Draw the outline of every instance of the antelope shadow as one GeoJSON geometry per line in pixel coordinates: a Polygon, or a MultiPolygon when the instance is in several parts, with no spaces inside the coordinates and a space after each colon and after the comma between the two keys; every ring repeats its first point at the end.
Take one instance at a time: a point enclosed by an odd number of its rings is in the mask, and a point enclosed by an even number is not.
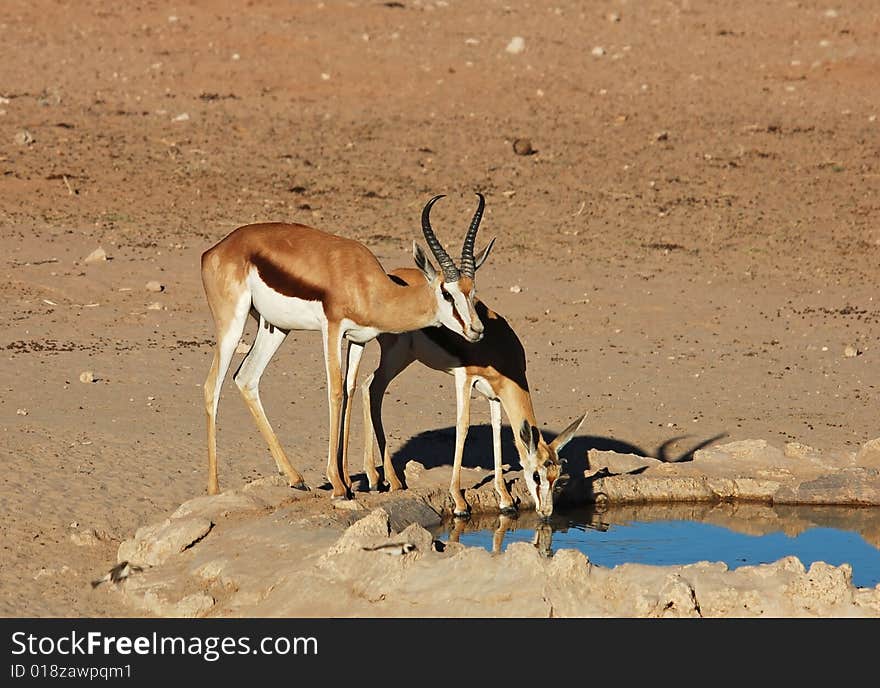
{"type": "MultiPolygon", "coordinates": [[[[589,451],[609,451],[657,459],[664,462],[680,462],[691,461],[697,451],[727,437],[727,433],[723,432],[697,441],[685,451],[674,455],[671,451],[674,444],[693,436],[682,435],[667,439],[651,451],[620,438],[592,435],[575,436],[562,450],[561,455],[567,462],[567,472],[573,475],[582,475],[588,466],[589,451]]],[[[392,461],[398,474],[402,477],[404,465],[412,459],[429,468],[452,464],[455,441],[455,426],[449,426],[420,433],[410,438],[397,448],[393,448],[392,461]]],[[[494,466],[491,424],[470,425],[462,461],[462,467],[492,470],[494,466]]],[[[505,463],[518,468],[519,462],[510,427],[504,424],[501,431],[502,449],[505,463]]],[[[541,430],[546,442],[550,443],[559,434],[548,430],[541,430]]]]}

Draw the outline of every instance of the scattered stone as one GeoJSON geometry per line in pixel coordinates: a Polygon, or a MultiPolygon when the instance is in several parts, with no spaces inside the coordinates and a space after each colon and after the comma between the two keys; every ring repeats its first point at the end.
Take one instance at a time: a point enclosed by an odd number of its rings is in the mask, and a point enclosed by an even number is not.
{"type": "Polygon", "coordinates": [[[664,130],[657,133],[656,133],[654,137],[656,141],[666,141],[669,139],[669,135],[668,131],[664,130]]]}
{"type": "Polygon", "coordinates": [[[251,348],[251,344],[241,341],[237,346],[235,350],[235,354],[247,354],[251,348]]]}
{"type": "Polygon", "coordinates": [[[601,57],[605,55],[607,51],[603,48],[605,47],[597,46],[591,50],[591,54],[595,57],[601,57]]]}
{"type": "Polygon", "coordinates": [[[358,511],[363,510],[361,506],[355,499],[336,499],[331,501],[334,509],[346,511],[358,511]]]}
{"type": "Polygon", "coordinates": [[[880,438],[875,438],[862,445],[856,456],[856,465],[871,468],[880,469],[880,438]]]}
{"type": "Polygon", "coordinates": [[[80,382],[85,383],[93,383],[96,379],[92,371],[83,371],[79,376],[80,382]]]}
{"type": "Polygon", "coordinates": [[[837,18],[838,16],[838,11],[832,8],[828,8],[830,9],[825,10],[824,15],[825,17],[830,18],[837,18]]]}
{"type": "Polygon", "coordinates": [[[147,310],[162,310],[163,307],[161,303],[157,302],[153,302],[147,305],[147,310]]]}
{"type": "Polygon", "coordinates": [[[181,504],[171,516],[171,520],[197,516],[214,522],[231,514],[236,513],[259,511],[264,510],[267,506],[266,502],[257,497],[234,491],[230,491],[214,496],[205,495],[196,497],[181,504]]]}
{"type": "Polygon", "coordinates": [[[331,556],[351,550],[359,550],[365,547],[369,547],[384,543],[391,533],[389,514],[382,508],[376,508],[366,516],[347,528],[334,545],[328,550],[327,555],[331,556]]]}
{"type": "Polygon", "coordinates": [[[536,151],[533,147],[531,141],[525,138],[516,138],[513,143],[513,150],[516,155],[524,156],[533,155],[536,151]]]}
{"type": "Polygon", "coordinates": [[[181,113],[176,116],[171,120],[174,122],[182,122],[187,121],[191,118],[190,117],[188,113],[181,113]]]}
{"type": "Polygon", "coordinates": [[[848,358],[852,358],[857,356],[863,353],[855,347],[851,345],[847,345],[844,350],[844,356],[848,358]]]}
{"type": "Polygon", "coordinates": [[[620,22],[621,18],[620,14],[619,14],[615,12],[611,12],[606,15],[606,18],[609,22],[616,23],[620,22]]]}
{"type": "Polygon", "coordinates": [[[513,285],[509,288],[509,292],[517,294],[522,292],[522,288],[518,285],[513,285]]]}
{"type": "Polygon", "coordinates": [[[157,566],[173,555],[181,553],[206,536],[213,527],[212,521],[202,517],[187,518],[167,519],[160,523],[139,528],[133,539],[127,540],[120,545],[117,556],[119,562],[128,561],[136,565],[157,566]]]}
{"type": "Polygon", "coordinates": [[[89,264],[99,262],[103,262],[108,260],[108,256],[106,252],[103,247],[99,247],[94,250],[83,259],[83,263],[89,264]]]}
{"type": "Polygon", "coordinates": [[[31,145],[35,143],[35,139],[31,133],[27,130],[23,130],[16,133],[13,140],[16,145],[23,146],[27,146],[31,145]]]}
{"type": "Polygon", "coordinates": [[[156,293],[165,291],[165,285],[155,280],[151,280],[146,283],[145,288],[147,291],[156,293]]]}
{"type": "Polygon", "coordinates": [[[525,48],[525,43],[524,38],[517,36],[512,38],[508,44],[505,49],[507,53],[514,54],[519,54],[523,52],[525,48]]]}
{"type": "Polygon", "coordinates": [[[106,539],[106,533],[101,533],[91,528],[80,531],[77,531],[70,534],[70,539],[73,544],[79,547],[93,547],[98,545],[106,539]]]}
{"type": "Polygon", "coordinates": [[[29,412],[26,408],[18,408],[16,411],[17,415],[23,416],[27,416],[29,412]]]}

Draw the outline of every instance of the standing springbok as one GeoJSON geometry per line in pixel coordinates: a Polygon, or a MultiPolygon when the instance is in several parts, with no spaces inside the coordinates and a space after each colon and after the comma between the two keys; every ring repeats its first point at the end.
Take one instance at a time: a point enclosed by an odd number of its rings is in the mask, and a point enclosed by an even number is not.
{"type": "MultiPolygon", "coordinates": [[[[456,436],[450,493],[454,501],[454,516],[465,517],[469,514],[469,506],[462,493],[460,479],[462,456],[469,425],[471,388],[488,398],[493,437],[494,483],[502,513],[516,512],[516,507],[503,479],[501,443],[501,408],[505,411],[511,426],[525,481],[539,515],[549,517],[553,510],[553,486],[560,474],[559,451],[570,441],[585,419],[586,414],[577,419],[548,444],[538,430],[526,376],[526,356],[521,342],[506,320],[477,300],[475,304],[477,314],[484,326],[484,337],[478,342],[467,342],[443,330],[425,329],[399,334],[382,334],[378,338],[381,350],[379,366],[362,385],[365,433],[364,467],[371,489],[378,488],[378,476],[373,453],[374,433],[382,456],[385,479],[393,491],[402,487],[391,461],[382,423],[382,404],[385,391],[392,380],[414,361],[454,376],[457,408],[456,436]]],[[[407,284],[419,280],[418,271],[411,269],[398,269],[391,274],[407,284]]]]}
{"type": "Polygon", "coordinates": [[[491,244],[474,256],[474,242],[484,209],[484,197],[479,193],[479,204],[463,243],[460,266],[456,266],[435,235],[429,220],[431,208],[443,195],[432,198],[422,211],[422,232],[442,271],[438,272],[415,241],[413,247],[417,278],[405,283],[388,276],[375,255],[361,243],[299,224],[269,223],[240,226],[201,256],[202,280],[218,335],[213,361],[204,386],[208,445],[208,494],[219,492],[216,444],[216,416],[220,390],[249,314],[260,322],[254,343],[233,377],[268,446],[280,472],[286,475],[292,488],[307,489],[302,475],[291,465],[267,419],[259,395],[259,381],[268,363],[290,330],[316,330],[322,333],[326,373],[330,423],[327,477],[333,488],[333,498],[351,498],[347,459],[351,393],[355,390],[358,368],[365,344],[381,333],[400,332],[443,325],[463,341],[479,342],[484,329],[475,309],[475,271],[488,255],[491,244]],[[342,340],[349,340],[345,376],[342,370],[342,340]]]}

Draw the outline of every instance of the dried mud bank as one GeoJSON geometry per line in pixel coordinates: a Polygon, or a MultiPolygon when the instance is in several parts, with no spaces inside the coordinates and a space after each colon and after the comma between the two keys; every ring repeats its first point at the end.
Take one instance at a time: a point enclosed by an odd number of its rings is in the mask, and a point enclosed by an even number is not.
{"type": "MultiPolygon", "coordinates": [[[[108,589],[138,611],[164,616],[347,616],[500,617],[589,616],[657,617],[672,616],[880,616],[880,588],[855,588],[849,567],[814,563],[808,570],[793,556],[768,564],[729,570],[723,562],[664,567],[628,564],[609,569],[593,565],[583,553],[563,549],[548,557],[532,544],[511,543],[501,555],[436,539],[428,529],[437,526],[452,504],[445,493],[450,468],[427,469],[412,461],[405,467],[409,491],[391,494],[362,493],[352,502],[332,503],[322,491],[303,493],[289,490],[279,478],[262,479],[215,497],[199,497],[184,503],[164,521],[144,527],[119,547],[118,558],[135,566],[135,573],[108,589]]],[[[753,500],[741,507],[752,514],[755,526],[777,517],[769,502],[880,505],[880,442],[874,440],[855,453],[824,457],[799,444],[778,450],[761,441],[738,442],[698,452],[692,462],[676,464],[608,452],[591,453],[584,481],[569,481],[561,497],[570,501],[599,498],[610,503],[661,500],[695,501],[694,508],[722,517],[736,505],[718,500],[753,500]]],[[[476,514],[496,508],[489,472],[465,469],[468,498],[476,514]]],[[[513,473],[513,491],[527,511],[527,495],[513,473]]]]}

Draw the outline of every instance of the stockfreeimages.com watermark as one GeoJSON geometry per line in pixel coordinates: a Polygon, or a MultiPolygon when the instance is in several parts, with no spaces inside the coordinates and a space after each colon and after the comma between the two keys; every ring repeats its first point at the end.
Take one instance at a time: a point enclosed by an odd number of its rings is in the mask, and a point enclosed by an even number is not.
{"type": "Polygon", "coordinates": [[[82,633],[75,631],[57,637],[36,635],[20,631],[12,633],[12,655],[26,655],[33,657],[59,655],[66,656],[75,655],[108,657],[138,655],[167,655],[198,656],[208,662],[215,662],[223,656],[242,655],[318,655],[318,640],[311,636],[267,636],[260,638],[252,638],[248,636],[224,636],[191,637],[163,635],[156,632],[144,635],[110,635],[97,631],[82,633]]]}

